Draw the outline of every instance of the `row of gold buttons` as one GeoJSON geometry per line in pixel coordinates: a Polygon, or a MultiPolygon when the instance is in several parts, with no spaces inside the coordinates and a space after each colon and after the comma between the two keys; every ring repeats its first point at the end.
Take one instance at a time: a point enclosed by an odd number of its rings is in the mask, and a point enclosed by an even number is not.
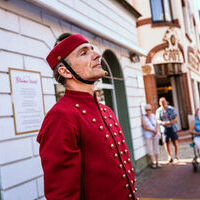
{"type": "MultiPolygon", "coordinates": [[[[128,170],[129,175],[130,174],[132,170],[133,173],[134,169],[132,167],[131,170],[128,170]]],[[[82,114],[86,115],[84,114],[86,114],[86,110],[82,110],[82,114]]],[[[92,120],[93,124],[94,122],[95,124],[96,120],[94,117],[92,120]]],[[[102,125],[98,128],[101,130],[103,130],[103,126],[102,125]]],[[[115,158],[119,156],[118,155],[116,152],[114,155],[115,158]]],[[[122,178],[126,178],[126,174],[124,174],[123,173],[122,178]]],[[[78,108],[80,107],[79,104],[76,104],[75,107],[78,108]]],[[[101,107],[102,112],[104,110],[105,113],[107,109],[106,108],[102,109],[101,107]]],[[[109,137],[109,136],[107,133],[105,137],[106,137],[107,140],[109,137]]],[[[138,190],[137,189],[136,187],[134,191],[133,189],[133,193],[134,193],[138,190]]],[[[116,121],[114,125],[115,125],[117,128],[118,124],[116,121]]],[[[114,144],[111,144],[111,148],[114,148],[114,144]]],[[[128,163],[129,162],[131,162],[131,160],[132,159],[128,158],[128,163]]],[[[132,194],[129,194],[129,198],[132,198],[132,194]]],[[[122,140],[122,144],[126,143],[125,142],[125,140],[122,140]]],[[[119,166],[121,168],[123,167],[121,163],[119,166]]],[[[122,134],[122,132],[120,129],[119,134],[122,134]]],[[[114,136],[117,136],[117,134],[115,131],[114,136]]],[[[110,115],[109,117],[111,120],[112,116],[112,115],[110,115]]],[[[105,121],[107,118],[105,115],[104,117],[105,121]]],[[[121,145],[121,142],[118,142],[118,145],[121,145]]],[[[127,149],[126,148],[124,152],[127,153],[127,149]]],[[[120,154],[123,155],[123,151],[121,151],[120,154]]],[[[131,182],[132,185],[134,183],[132,179],[131,182]]],[[[130,185],[126,184],[126,188],[128,188],[128,186],[130,185]]],[[[110,124],[109,125],[112,129],[112,124],[110,124]]],[[[124,165],[125,163],[126,165],[127,161],[124,161],[124,165]]]]}
{"type": "MultiPolygon", "coordinates": [[[[82,110],[82,114],[85,115],[87,113],[86,110],[82,110]]],[[[81,106],[79,104],[75,104],[75,107],[78,108],[81,106]]],[[[96,119],[94,118],[92,118],[92,122],[95,123],[96,123],[96,119]]],[[[103,126],[102,125],[98,128],[101,130],[103,130],[103,126]]]]}

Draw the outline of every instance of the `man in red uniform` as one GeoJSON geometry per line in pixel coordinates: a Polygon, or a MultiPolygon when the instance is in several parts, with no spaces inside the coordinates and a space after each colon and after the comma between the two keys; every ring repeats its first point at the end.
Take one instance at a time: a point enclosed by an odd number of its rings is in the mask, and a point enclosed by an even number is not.
{"type": "Polygon", "coordinates": [[[121,128],[114,114],[110,108],[98,102],[94,89],[93,83],[100,78],[102,78],[106,73],[102,68],[100,62],[101,56],[95,51],[90,43],[83,37],[77,34],[69,36],[54,47],[47,57],[47,61],[54,72],[55,78],[65,86],[66,90],[65,94],[53,107],[47,114],[44,120],[40,131],[37,140],[40,144],[40,153],[42,165],[44,173],[44,183],[45,195],[48,200],[121,200],[136,199],[135,193],[137,189],[134,187],[135,181],[135,176],[130,157],[121,128]]]}

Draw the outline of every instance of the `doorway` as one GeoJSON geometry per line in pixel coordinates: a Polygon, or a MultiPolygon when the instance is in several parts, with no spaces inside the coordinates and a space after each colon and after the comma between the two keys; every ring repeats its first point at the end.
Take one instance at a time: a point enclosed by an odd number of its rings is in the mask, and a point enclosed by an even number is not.
{"type": "Polygon", "coordinates": [[[161,97],[165,97],[169,104],[170,105],[174,106],[173,96],[172,91],[172,85],[170,79],[171,78],[165,77],[156,77],[156,81],[157,91],[158,101],[161,97]]]}
{"type": "Polygon", "coordinates": [[[187,117],[188,113],[187,107],[186,88],[187,86],[185,85],[183,73],[181,71],[181,65],[179,64],[175,64],[169,63],[171,64],[160,64],[154,65],[156,76],[156,84],[157,90],[158,102],[160,97],[165,97],[169,104],[175,108],[177,112],[178,118],[178,125],[179,129],[188,129],[188,121],[187,117]]]}

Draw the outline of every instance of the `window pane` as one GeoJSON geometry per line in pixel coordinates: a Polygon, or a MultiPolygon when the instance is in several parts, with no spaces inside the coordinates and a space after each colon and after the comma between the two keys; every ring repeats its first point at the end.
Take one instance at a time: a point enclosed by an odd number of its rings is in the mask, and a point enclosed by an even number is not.
{"type": "Polygon", "coordinates": [[[170,2],[169,1],[171,0],[164,0],[164,4],[165,16],[165,20],[168,21],[172,21],[171,13],[170,8],[170,2]]]}
{"type": "Polygon", "coordinates": [[[56,101],[57,101],[62,97],[64,96],[65,92],[65,87],[63,85],[59,84],[55,84],[54,87],[55,85],[55,89],[56,101]]]}
{"type": "Polygon", "coordinates": [[[164,17],[163,12],[162,3],[161,1],[163,0],[151,0],[152,13],[152,17],[153,21],[164,21],[164,17]]]}
{"type": "Polygon", "coordinates": [[[104,94],[104,100],[106,105],[110,107],[114,112],[115,108],[114,110],[113,99],[113,91],[108,89],[105,89],[103,90],[104,94]]]}

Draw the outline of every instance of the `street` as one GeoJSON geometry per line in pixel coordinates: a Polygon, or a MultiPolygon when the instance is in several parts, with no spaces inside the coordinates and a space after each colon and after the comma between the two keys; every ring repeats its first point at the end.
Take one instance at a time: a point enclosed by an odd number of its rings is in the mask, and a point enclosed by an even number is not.
{"type": "Polygon", "coordinates": [[[142,172],[138,175],[137,182],[137,187],[138,189],[137,196],[143,200],[163,199],[170,200],[174,200],[187,199],[189,200],[200,199],[200,164],[197,172],[195,174],[193,171],[192,163],[191,163],[194,156],[193,152],[193,148],[189,147],[191,142],[184,142],[179,144],[179,160],[177,163],[167,164],[167,156],[165,152],[164,147],[160,147],[160,157],[162,168],[156,169],[147,168],[142,172]]]}

